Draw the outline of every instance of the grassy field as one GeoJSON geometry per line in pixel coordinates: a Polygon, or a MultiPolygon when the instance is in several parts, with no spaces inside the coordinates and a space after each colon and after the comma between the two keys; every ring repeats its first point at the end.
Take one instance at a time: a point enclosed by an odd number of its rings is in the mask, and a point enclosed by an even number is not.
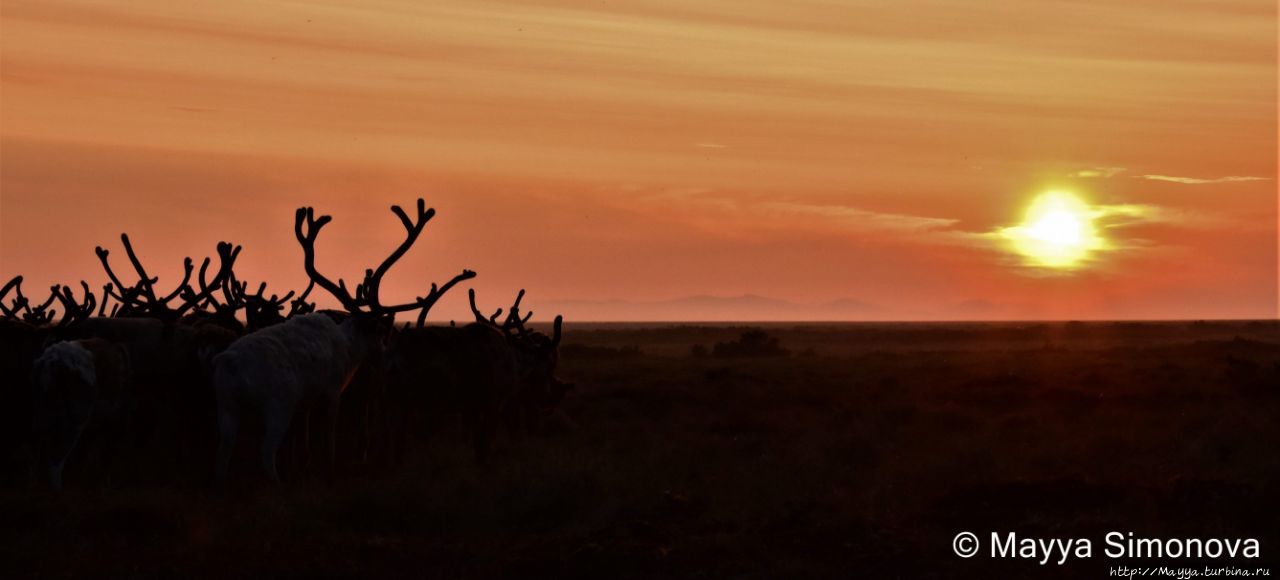
{"type": "Polygon", "coordinates": [[[731,326],[568,325],[560,375],[578,388],[535,436],[502,436],[492,464],[476,466],[459,426],[447,428],[397,470],[346,461],[335,481],[302,480],[276,488],[258,485],[228,493],[175,489],[5,491],[0,499],[0,575],[7,577],[179,577],[310,578],[347,577],[744,578],[1105,577],[1113,565],[1188,565],[1189,560],[1111,560],[1101,555],[1103,533],[1114,530],[1150,537],[1252,537],[1262,540],[1262,560],[1222,560],[1247,568],[1269,565],[1280,575],[1280,452],[1280,330],[1275,322],[1138,323],[763,325],[790,355],[732,358],[690,355],[696,344],[709,351],[745,331],[731,326]],[[1094,557],[1061,566],[1022,560],[960,559],[952,553],[952,536],[964,531],[1094,540],[1094,557]]]}

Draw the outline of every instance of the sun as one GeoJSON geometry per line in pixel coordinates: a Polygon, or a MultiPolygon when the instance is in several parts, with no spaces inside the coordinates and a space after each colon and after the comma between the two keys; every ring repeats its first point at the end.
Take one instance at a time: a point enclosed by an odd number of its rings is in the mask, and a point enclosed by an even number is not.
{"type": "Polygon", "coordinates": [[[1103,247],[1104,242],[1097,232],[1093,222],[1095,213],[1085,201],[1070,193],[1056,191],[1041,194],[1028,207],[1023,224],[1001,230],[1003,237],[1010,241],[1014,250],[1023,255],[1031,264],[1048,268],[1069,269],[1079,267],[1092,252],[1103,247]]]}

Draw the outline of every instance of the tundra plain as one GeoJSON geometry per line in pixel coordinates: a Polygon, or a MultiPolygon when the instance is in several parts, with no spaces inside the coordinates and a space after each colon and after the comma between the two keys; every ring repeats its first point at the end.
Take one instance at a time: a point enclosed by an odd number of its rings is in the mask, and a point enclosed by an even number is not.
{"type": "Polygon", "coordinates": [[[566,322],[559,375],[576,386],[555,412],[527,432],[501,432],[489,463],[477,464],[462,425],[446,423],[394,468],[375,455],[365,460],[345,432],[334,479],[302,473],[271,486],[250,469],[221,492],[199,486],[95,485],[69,479],[60,493],[32,486],[0,491],[0,560],[6,578],[225,578],[501,578],[1106,577],[1110,566],[1202,564],[1182,559],[1113,561],[1101,555],[1060,565],[1019,559],[957,558],[950,543],[957,532],[1016,532],[1020,537],[1101,538],[1112,529],[1148,537],[1258,538],[1262,558],[1216,562],[1250,569],[1280,564],[1280,453],[1280,328],[1276,321],[690,325],[577,324],[566,322]],[[727,347],[749,328],[762,328],[786,353],[727,347]]]}

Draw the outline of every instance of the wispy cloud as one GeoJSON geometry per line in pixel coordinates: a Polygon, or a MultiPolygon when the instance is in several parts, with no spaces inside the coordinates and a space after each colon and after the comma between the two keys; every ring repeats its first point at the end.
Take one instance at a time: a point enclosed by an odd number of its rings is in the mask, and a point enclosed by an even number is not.
{"type": "Polygon", "coordinates": [[[823,217],[838,221],[852,228],[864,230],[910,232],[934,231],[952,228],[959,222],[955,219],[893,213],[879,212],[843,205],[826,205],[789,202],[766,202],[759,205],[762,210],[771,212],[801,216],[823,217]]]}
{"type": "Polygon", "coordinates": [[[1080,178],[1110,178],[1127,170],[1122,167],[1095,167],[1074,172],[1074,176],[1080,178]]]}
{"type": "Polygon", "coordinates": [[[1271,178],[1252,176],[1228,176],[1217,178],[1200,178],[1173,176],[1153,174],[1135,176],[1135,178],[1150,180],[1171,182],[1185,184],[1204,184],[1223,183],[1240,182],[1263,181],[1269,180],[1271,178]]]}
{"type": "MultiPolygon", "coordinates": [[[[1227,176],[1216,178],[1201,178],[1165,175],[1161,174],[1144,174],[1131,176],[1136,179],[1172,182],[1186,184],[1203,184],[1264,181],[1271,179],[1266,177],[1250,176],[1227,176]]],[[[1078,178],[1111,178],[1127,171],[1125,167],[1093,167],[1075,171],[1068,175],[1078,178]]]]}
{"type": "Polygon", "coordinates": [[[871,208],[817,199],[806,199],[789,196],[742,195],[701,187],[662,187],[654,188],[634,187],[627,190],[627,211],[642,211],[656,218],[682,223],[722,237],[767,239],[789,231],[803,236],[830,235],[843,238],[851,235],[921,242],[952,243],[951,237],[974,235],[957,228],[961,220],[946,217],[881,211],[871,208]]]}

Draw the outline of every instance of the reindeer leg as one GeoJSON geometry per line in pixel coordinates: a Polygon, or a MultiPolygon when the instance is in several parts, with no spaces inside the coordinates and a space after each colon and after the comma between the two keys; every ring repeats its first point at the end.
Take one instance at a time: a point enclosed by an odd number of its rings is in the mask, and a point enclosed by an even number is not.
{"type": "Polygon", "coordinates": [[[289,414],[273,413],[266,418],[260,457],[264,473],[268,480],[278,485],[281,481],[277,471],[276,460],[279,448],[288,430],[289,414]]]}
{"type": "Polygon", "coordinates": [[[51,488],[55,490],[61,490],[63,485],[63,474],[66,461],[65,457],[51,463],[48,467],[48,475],[51,488]]]}
{"type": "MultiPolygon", "coordinates": [[[[296,411],[302,402],[295,396],[285,400],[273,399],[263,413],[264,432],[260,452],[260,459],[264,473],[271,482],[277,484],[281,482],[277,469],[276,461],[280,447],[289,431],[290,424],[296,411]]],[[[297,393],[301,390],[296,388],[290,389],[286,388],[282,391],[297,393]]]]}
{"type": "Polygon", "coordinates": [[[312,413],[310,407],[302,411],[303,426],[300,437],[295,436],[293,449],[301,455],[301,461],[294,463],[299,473],[310,469],[311,463],[311,443],[312,439],[311,420],[312,413]]]}
{"type": "Polygon", "coordinates": [[[361,453],[361,463],[368,463],[369,457],[369,450],[371,446],[371,427],[370,423],[372,402],[368,402],[361,408],[361,428],[362,432],[361,453]]]}
{"type": "Polygon", "coordinates": [[[216,460],[216,482],[221,485],[226,483],[230,460],[237,435],[239,421],[234,409],[224,408],[219,410],[218,419],[219,439],[216,460]]]}
{"type": "Polygon", "coordinates": [[[523,439],[522,424],[521,420],[522,406],[518,402],[512,401],[502,407],[501,415],[507,431],[513,439],[518,440],[523,439]]]}
{"type": "Polygon", "coordinates": [[[336,441],[340,404],[340,398],[336,393],[328,403],[327,432],[327,444],[328,476],[332,479],[336,471],[336,441]]]}
{"type": "Polygon", "coordinates": [[[496,433],[499,419],[499,408],[486,408],[479,413],[476,422],[474,436],[475,452],[478,463],[486,465],[491,449],[493,439],[496,433]]]}

